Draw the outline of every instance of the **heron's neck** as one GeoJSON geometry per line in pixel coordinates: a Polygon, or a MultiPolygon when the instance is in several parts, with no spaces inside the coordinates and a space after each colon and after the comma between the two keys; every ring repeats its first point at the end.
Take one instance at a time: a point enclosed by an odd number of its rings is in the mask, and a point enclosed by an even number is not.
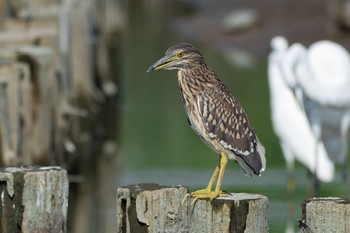
{"type": "Polygon", "coordinates": [[[216,81],[216,76],[210,69],[205,66],[200,66],[198,67],[193,67],[189,69],[180,69],[178,72],[178,80],[180,87],[187,89],[192,92],[201,91],[206,88],[209,87],[213,86],[216,81]]]}

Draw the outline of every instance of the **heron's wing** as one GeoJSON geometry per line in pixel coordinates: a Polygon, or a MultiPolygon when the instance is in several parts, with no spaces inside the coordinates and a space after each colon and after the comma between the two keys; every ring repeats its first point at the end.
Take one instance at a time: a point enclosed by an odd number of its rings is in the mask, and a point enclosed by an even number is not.
{"type": "Polygon", "coordinates": [[[260,174],[261,170],[264,170],[265,164],[264,149],[256,137],[254,130],[250,124],[247,116],[240,104],[231,94],[227,88],[221,82],[219,84],[213,87],[205,89],[202,94],[201,98],[199,98],[198,105],[202,119],[208,134],[212,140],[216,140],[226,149],[231,151],[240,158],[244,160],[245,164],[241,164],[244,161],[236,160],[250,176],[252,171],[255,174],[260,174]]]}

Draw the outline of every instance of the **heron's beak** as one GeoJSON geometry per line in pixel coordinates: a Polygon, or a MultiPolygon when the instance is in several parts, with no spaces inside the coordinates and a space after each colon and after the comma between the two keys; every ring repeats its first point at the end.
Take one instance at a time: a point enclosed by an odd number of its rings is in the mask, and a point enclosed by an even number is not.
{"type": "Polygon", "coordinates": [[[148,73],[152,71],[163,69],[166,69],[172,67],[173,62],[178,59],[177,57],[173,57],[165,56],[156,62],[150,67],[148,68],[146,72],[148,73]]]}

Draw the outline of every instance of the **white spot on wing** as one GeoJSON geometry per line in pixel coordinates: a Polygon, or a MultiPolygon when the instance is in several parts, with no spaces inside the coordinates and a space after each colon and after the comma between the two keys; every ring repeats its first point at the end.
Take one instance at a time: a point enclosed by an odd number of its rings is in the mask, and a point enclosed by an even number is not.
{"type": "Polygon", "coordinates": [[[239,153],[243,155],[249,155],[251,153],[248,151],[243,151],[245,152],[238,150],[239,153]]]}
{"type": "Polygon", "coordinates": [[[201,99],[197,98],[197,105],[199,112],[201,112],[200,105],[200,100],[201,99]]]}
{"type": "Polygon", "coordinates": [[[220,144],[226,149],[233,150],[231,151],[235,151],[243,155],[248,155],[252,152],[246,151],[244,151],[238,150],[234,148],[230,145],[225,142],[226,141],[220,140],[220,144]]]}
{"type": "Polygon", "coordinates": [[[234,150],[234,148],[232,148],[232,146],[226,143],[226,142],[222,140],[221,139],[220,144],[226,149],[234,150]]]}

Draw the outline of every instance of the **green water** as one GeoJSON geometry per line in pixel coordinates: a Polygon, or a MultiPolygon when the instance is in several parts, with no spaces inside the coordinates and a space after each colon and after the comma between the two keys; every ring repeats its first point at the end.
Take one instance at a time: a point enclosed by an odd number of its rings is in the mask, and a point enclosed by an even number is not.
{"type": "MultiPolygon", "coordinates": [[[[155,9],[149,6],[142,1],[130,1],[128,22],[123,39],[122,64],[123,75],[120,84],[120,101],[121,107],[119,144],[121,153],[121,161],[124,174],[121,179],[127,182],[144,182],[148,173],[152,179],[146,181],[157,182],[161,176],[161,182],[167,182],[167,171],[177,171],[170,174],[180,177],[174,184],[185,184],[181,181],[182,168],[189,174],[182,179],[185,180],[203,170],[205,175],[187,184],[191,190],[203,187],[209,179],[212,171],[216,166],[218,158],[194,133],[188,125],[180,97],[176,75],[176,71],[159,71],[146,74],[147,68],[164,55],[165,50],[171,45],[181,41],[177,34],[172,28],[171,19],[184,8],[173,6],[170,11],[166,6],[156,15],[155,9]]],[[[189,41],[201,50],[209,67],[213,69],[239,100],[244,107],[260,139],[266,148],[267,169],[261,178],[252,179],[245,178],[239,167],[233,163],[229,167],[224,179],[224,189],[230,191],[259,193],[268,196],[270,203],[270,232],[284,232],[287,216],[286,177],[284,160],[277,139],[272,130],[270,117],[269,94],[267,80],[267,59],[258,60],[252,69],[240,69],[230,66],[221,54],[194,41],[189,41]]],[[[300,203],[307,197],[306,190],[306,171],[300,166],[297,171],[297,180],[296,193],[294,198],[297,206],[295,218],[295,227],[297,218],[301,218],[300,203]]],[[[339,181],[321,187],[321,196],[342,196],[342,191],[339,181]]]]}

